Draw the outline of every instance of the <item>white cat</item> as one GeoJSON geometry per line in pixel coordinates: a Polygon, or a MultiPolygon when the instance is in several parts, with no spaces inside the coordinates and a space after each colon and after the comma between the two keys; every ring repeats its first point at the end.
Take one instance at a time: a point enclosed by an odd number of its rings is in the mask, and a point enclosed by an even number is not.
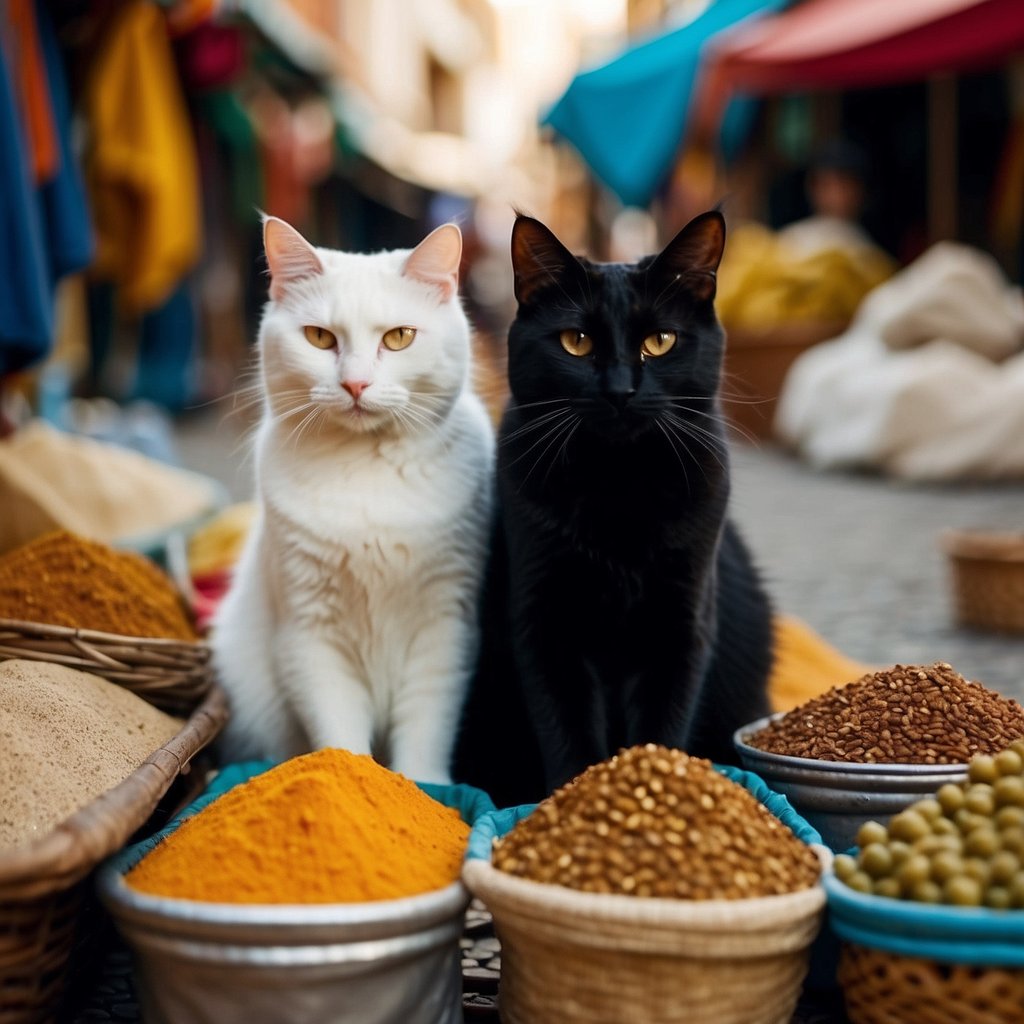
{"type": "Polygon", "coordinates": [[[255,457],[260,514],[213,628],[215,667],[232,700],[232,717],[224,738],[226,756],[284,758],[329,745],[374,755],[389,767],[419,781],[445,782],[464,695],[477,651],[477,603],[489,527],[494,443],[490,421],[481,402],[469,391],[470,329],[456,293],[462,235],[452,223],[438,228],[414,249],[365,255],[315,248],[284,221],[267,217],[263,236],[272,283],[258,338],[265,409],[256,435],[255,457]]]}

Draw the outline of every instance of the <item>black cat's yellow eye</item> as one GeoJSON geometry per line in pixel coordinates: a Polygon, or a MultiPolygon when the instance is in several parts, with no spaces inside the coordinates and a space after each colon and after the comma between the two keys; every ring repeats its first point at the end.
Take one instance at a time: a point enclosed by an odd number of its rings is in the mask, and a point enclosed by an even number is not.
{"type": "Polygon", "coordinates": [[[573,330],[565,330],[560,333],[560,341],[564,350],[572,355],[582,357],[590,354],[593,349],[593,342],[590,336],[584,333],[573,330]]]}
{"type": "Polygon", "coordinates": [[[408,347],[416,337],[417,329],[407,326],[392,328],[383,334],[382,339],[382,343],[384,347],[391,351],[399,351],[408,347]]]}
{"type": "Polygon", "coordinates": [[[316,326],[307,326],[303,328],[305,336],[308,342],[315,347],[326,350],[335,347],[337,343],[337,338],[332,332],[324,328],[316,326]]]}
{"type": "Polygon", "coordinates": [[[676,332],[662,331],[650,335],[645,338],[642,345],[642,356],[651,357],[658,357],[664,355],[674,347],[677,337],[676,332]]]}

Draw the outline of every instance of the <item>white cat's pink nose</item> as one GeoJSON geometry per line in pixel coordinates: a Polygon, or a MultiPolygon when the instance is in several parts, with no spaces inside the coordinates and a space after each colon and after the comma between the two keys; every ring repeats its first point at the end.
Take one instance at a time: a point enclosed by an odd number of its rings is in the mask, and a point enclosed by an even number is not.
{"type": "Polygon", "coordinates": [[[343,380],[341,385],[352,397],[357,402],[364,390],[369,387],[370,381],[352,380],[343,380]]]}

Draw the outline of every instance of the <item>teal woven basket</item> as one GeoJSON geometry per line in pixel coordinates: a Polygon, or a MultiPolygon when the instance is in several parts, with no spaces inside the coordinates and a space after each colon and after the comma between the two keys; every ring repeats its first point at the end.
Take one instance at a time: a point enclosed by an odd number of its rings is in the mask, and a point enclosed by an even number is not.
{"type": "Polygon", "coordinates": [[[838,975],[852,1024],[1005,1024],[1024,1021],[1024,911],[929,905],[855,892],[829,872],[823,880],[827,895],[831,929],[842,943],[838,975]]]}
{"type": "MultiPolygon", "coordinates": [[[[463,876],[468,886],[490,909],[502,947],[501,1012],[504,1024],[618,1024],[630,1020],[708,1024],[784,1024],[789,1021],[807,970],[811,945],[819,930],[826,896],[819,886],[777,896],[731,900],[682,900],[589,893],[520,878],[498,871],[490,863],[493,843],[536,809],[534,804],[483,814],[472,829],[463,876]]],[[[804,842],[813,845],[824,867],[831,863],[831,854],[820,842],[820,835],[756,774],[731,767],[718,767],[720,772],[749,791],[804,842]]]]}

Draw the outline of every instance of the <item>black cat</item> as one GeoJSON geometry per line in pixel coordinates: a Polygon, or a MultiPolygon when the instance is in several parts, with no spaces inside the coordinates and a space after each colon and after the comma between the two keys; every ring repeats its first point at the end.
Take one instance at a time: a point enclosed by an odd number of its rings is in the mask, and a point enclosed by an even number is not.
{"type": "Polygon", "coordinates": [[[726,517],[730,480],[718,395],[725,338],[712,306],[726,229],[721,214],[711,211],[692,220],[658,256],[634,264],[599,264],[573,256],[541,222],[520,215],[512,233],[512,250],[518,311],[508,337],[510,401],[499,431],[497,524],[485,595],[482,656],[466,707],[454,775],[488,790],[500,806],[536,800],[622,747],[652,741],[720,760],[734,760],[730,739],[733,729],[768,712],[766,684],[771,664],[771,609],[744,544],[726,517]]]}

